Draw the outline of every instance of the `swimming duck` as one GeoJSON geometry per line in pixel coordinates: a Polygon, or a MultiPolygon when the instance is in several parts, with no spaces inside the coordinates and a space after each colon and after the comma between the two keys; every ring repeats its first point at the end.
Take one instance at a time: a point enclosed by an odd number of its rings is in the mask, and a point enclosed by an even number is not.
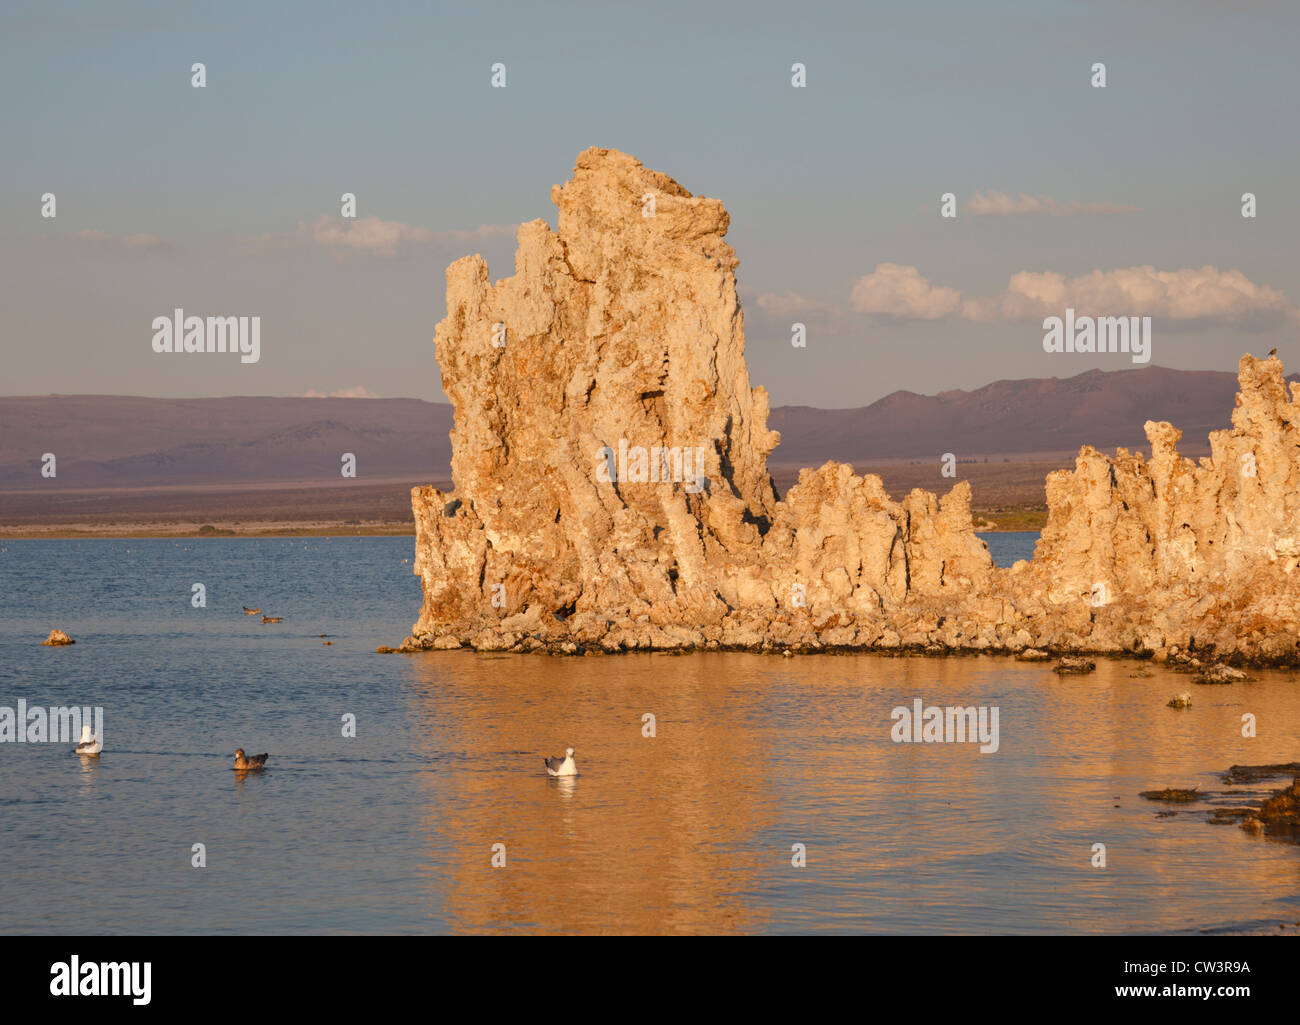
{"type": "Polygon", "coordinates": [[[75,749],[76,754],[98,757],[102,749],[102,741],[97,737],[92,737],[91,727],[83,724],[80,742],[75,749]]]}
{"type": "Polygon", "coordinates": [[[264,767],[269,755],[265,753],[251,756],[247,756],[242,748],[238,748],[235,753],[235,763],[234,768],[237,770],[251,770],[260,769],[264,767]]]}
{"type": "Polygon", "coordinates": [[[250,608],[246,606],[242,606],[243,612],[248,615],[255,615],[261,613],[260,607],[256,608],[250,608]]]}
{"type": "Polygon", "coordinates": [[[263,615],[262,620],[263,624],[272,623],[278,623],[282,621],[282,617],[272,617],[263,615]]]}
{"type": "Polygon", "coordinates": [[[570,747],[566,749],[565,758],[553,757],[544,759],[548,774],[552,776],[576,776],[578,772],[574,755],[574,749],[570,747]]]}

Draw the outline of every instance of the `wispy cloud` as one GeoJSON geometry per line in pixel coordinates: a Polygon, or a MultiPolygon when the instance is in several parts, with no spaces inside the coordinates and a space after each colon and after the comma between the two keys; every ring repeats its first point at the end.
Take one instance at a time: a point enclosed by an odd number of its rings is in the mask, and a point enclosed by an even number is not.
{"type": "Polygon", "coordinates": [[[321,215],[311,222],[300,221],[294,232],[263,235],[251,240],[255,245],[279,247],[319,247],[341,255],[348,252],[390,259],[409,256],[419,249],[482,239],[514,236],[518,225],[485,225],[472,229],[439,232],[393,220],[384,220],[376,217],[350,218],[328,215],[321,215]]]}
{"type": "Polygon", "coordinates": [[[1210,266],[1163,271],[1149,265],[1109,270],[1098,269],[1073,278],[1054,272],[1023,271],[1011,276],[1007,288],[991,296],[963,298],[958,290],[933,284],[914,267],[880,263],[873,273],[860,278],[853,288],[851,303],[855,310],[903,319],[930,320],[951,316],[982,323],[1016,322],[1058,315],[1068,306],[1089,315],[1147,315],[1173,321],[1235,322],[1247,326],[1287,317],[1300,322],[1300,313],[1279,290],[1253,282],[1239,271],[1222,271],[1210,266]]]}
{"type": "Polygon", "coordinates": [[[84,229],[68,235],[50,236],[54,238],[85,245],[107,248],[118,247],[142,252],[170,250],[175,247],[169,241],[157,235],[142,233],[119,236],[115,236],[98,229],[84,229]]]}
{"type": "Polygon", "coordinates": [[[780,293],[760,293],[755,300],[757,306],[763,313],[780,316],[811,311],[817,308],[817,303],[792,290],[780,293]]]}
{"type": "Polygon", "coordinates": [[[302,397],[311,398],[364,398],[369,399],[380,398],[378,394],[362,386],[358,385],[329,392],[324,392],[313,389],[306,392],[302,397]]]}
{"type": "Polygon", "coordinates": [[[124,236],[119,240],[120,244],[128,248],[144,250],[157,249],[168,249],[172,248],[171,244],[159,236],[152,234],[140,233],[124,236]]]}
{"type": "Polygon", "coordinates": [[[1060,202],[1047,195],[1032,196],[1021,191],[1016,197],[994,190],[974,194],[964,205],[966,212],[973,216],[996,216],[1038,214],[1053,216],[1075,216],[1093,214],[1123,214],[1141,212],[1141,207],[1107,202],[1060,202]]]}
{"type": "Polygon", "coordinates": [[[411,226],[398,221],[387,221],[374,217],[352,219],[323,215],[310,226],[309,235],[311,243],[326,248],[342,248],[380,256],[391,257],[408,248],[432,241],[433,233],[427,229],[411,226]]]}

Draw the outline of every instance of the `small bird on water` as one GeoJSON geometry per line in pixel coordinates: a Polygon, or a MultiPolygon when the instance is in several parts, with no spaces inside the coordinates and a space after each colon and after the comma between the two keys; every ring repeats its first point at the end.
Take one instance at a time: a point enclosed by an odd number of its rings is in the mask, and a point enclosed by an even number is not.
{"type": "Polygon", "coordinates": [[[243,612],[248,615],[256,615],[261,613],[260,607],[256,608],[250,608],[246,606],[242,606],[243,612]]]}
{"type": "Polygon", "coordinates": [[[238,748],[235,753],[235,759],[234,770],[250,770],[261,769],[264,767],[269,755],[265,753],[251,756],[247,756],[242,748],[238,748]]]}
{"type": "Polygon", "coordinates": [[[102,741],[97,737],[92,737],[91,727],[83,724],[80,742],[75,749],[76,754],[98,757],[102,749],[102,741]]]}
{"type": "Polygon", "coordinates": [[[282,617],[272,617],[263,615],[262,620],[263,624],[272,623],[278,623],[282,621],[282,617]]]}
{"type": "Polygon", "coordinates": [[[573,747],[568,747],[565,753],[565,757],[552,757],[544,759],[548,774],[555,777],[574,776],[578,774],[573,747]]]}

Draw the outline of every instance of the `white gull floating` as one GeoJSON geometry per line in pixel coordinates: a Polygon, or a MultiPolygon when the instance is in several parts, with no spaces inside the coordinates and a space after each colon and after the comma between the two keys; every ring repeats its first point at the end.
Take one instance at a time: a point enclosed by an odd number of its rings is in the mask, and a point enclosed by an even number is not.
{"type": "Polygon", "coordinates": [[[565,758],[553,757],[544,759],[548,774],[556,777],[574,776],[578,774],[573,747],[566,748],[565,758]]]}
{"type": "Polygon", "coordinates": [[[98,756],[102,749],[102,741],[97,737],[93,737],[90,725],[83,725],[82,728],[81,740],[75,749],[75,753],[91,756],[98,756]]]}

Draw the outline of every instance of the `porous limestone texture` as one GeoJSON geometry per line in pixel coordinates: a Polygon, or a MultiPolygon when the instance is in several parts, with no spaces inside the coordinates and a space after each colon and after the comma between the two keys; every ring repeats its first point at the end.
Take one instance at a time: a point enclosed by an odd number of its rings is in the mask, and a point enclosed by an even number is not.
{"type": "Polygon", "coordinates": [[[1048,519],[1033,561],[996,569],[971,520],[969,484],[959,483],[942,499],[918,489],[896,503],[877,478],[835,461],[804,471],[785,497],[778,499],[766,463],[780,436],[767,428],[768,395],[749,380],[726,210],[620,152],[593,148],[580,155],[570,182],[552,189],[559,230],[539,220],[520,226],[514,275],[492,283],[482,257],[464,257],[447,269],[447,312],[434,337],[444,390],[454,407],[452,495],[427,486],[412,490],[423,607],[403,650],[460,648],[562,652],[711,648],[826,650],[1123,652],[1279,662],[1296,661],[1300,584],[1300,407],[1278,360],[1243,357],[1233,428],[1211,435],[1213,456],[1197,464],[1176,454],[1177,429],[1149,421],[1150,461],[1121,448],[1112,459],[1085,445],[1073,468],[1047,477],[1048,519]]]}

